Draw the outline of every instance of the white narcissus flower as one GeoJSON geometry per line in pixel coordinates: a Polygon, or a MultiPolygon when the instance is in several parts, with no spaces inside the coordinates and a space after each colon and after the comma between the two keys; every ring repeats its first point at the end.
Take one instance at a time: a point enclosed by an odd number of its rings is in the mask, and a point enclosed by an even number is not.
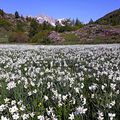
{"type": "Polygon", "coordinates": [[[63,105],[61,101],[58,101],[58,106],[61,107],[63,105]]]}
{"type": "Polygon", "coordinates": [[[111,83],[110,85],[111,89],[115,90],[116,88],[116,84],[111,83]]]}
{"type": "Polygon", "coordinates": [[[69,114],[69,118],[68,119],[70,120],[74,120],[75,118],[73,113],[71,114],[69,114]]]}
{"type": "Polygon", "coordinates": [[[1,120],[11,120],[3,116],[1,116],[1,120]]]}
{"type": "Polygon", "coordinates": [[[114,113],[108,113],[108,115],[110,118],[110,120],[114,120],[112,119],[117,115],[114,113]]]}
{"type": "Polygon", "coordinates": [[[56,114],[52,113],[51,118],[53,120],[58,120],[55,115],[56,114]]]}
{"type": "Polygon", "coordinates": [[[91,94],[91,98],[94,98],[95,96],[95,94],[91,94]]]}
{"type": "Polygon", "coordinates": [[[35,95],[37,92],[36,88],[33,92],[35,95]]]}
{"type": "Polygon", "coordinates": [[[44,76],[44,72],[40,72],[41,77],[43,74],[44,76]]]}
{"type": "Polygon", "coordinates": [[[49,107],[50,108],[46,109],[48,115],[51,115],[49,114],[53,113],[53,108],[49,107]]]}
{"type": "Polygon", "coordinates": [[[1,106],[0,104],[0,112],[1,112],[6,109],[6,105],[2,104],[1,106]]]}
{"type": "Polygon", "coordinates": [[[98,111],[98,120],[104,120],[104,116],[102,112],[98,111]]]}
{"type": "Polygon", "coordinates": [[[18,110],[17,106],[12,106],[14,107],[9,108],[9,112],[12,114],[18,111],[18,110]]]}
{"type": "Polygon", "coordinates": [[[62,97],[63,101],[66,101],[68,95],[63,95],[62,97]]]}
{"type": "Polygon", "coordinates": [[[87,108],[84,108],[84,106],[81,107],[80,105],[77,109],[76,107],[76,113],[79,114],[85,114],[87,110],[87,108]]]}
{"type": "Polygon", "coordinates": [[[30,116],[33,118],[35,115],[36,114],[32,112],[31,114],[30,112],[30,116]]]}
{"type": "Polygon", "coordinates": [[[32,81],[30,82],[31,86],[35,86],[35,83],[32,81]]]}
{"type": "Polygon", "coordinates": [[[113,106],[114,106],[116,102],[115,101],[115,100],[111,102],[110,105],[113,106]]]}
{"type": "Polygon", "coordinates": [[[79,89],[80,88],[76,87],[74,89],[76,93],[79,93],[79,89]]]}
{"type": "Polygon", "coordinates": [[[120,94],[120,91],[118,89],[116,92],[117,95],[120,94]]]}
{"type": "Polygon", "coordinates": [[[87,104],[86,103],[86,98],[83,98],[83,105],[87,104]]]}
{"type": "Polygon", "coordinates": [[[17,113],[12,115],[13,120],[18,120],[19,118],[19,114],[17,113]]]}
{"type": "Polygon", "coordinates": [[[89,86],[89,90],[94,91],[97,89],[97,84],[94,83],[93,85],[89,86]]]}
{"type": "Polygon", "coordinates": [[[29,116],[29,114],[23,114],[22,116],[23,120],[28,120],[29,116]]]}
{"type": "Polygon", "coordinates": [[[44,98],[46,102],[49,98],[48,97],[48,96],[45,95],[44,98]]]}
{"type": "Polygon", "coordinates": [[[48,90],[51,86],[50,82],[48,82],[47,84],[47,88],[48,90]]]}
{"type": "Polygon", "coordinates": [[[74,98],[72,98],[73,106],[76,102],[76,99],[74,98]]]}
{"type": "Polygon", "coordinates": [[[9,103],[10,99],[8,98],[6,98],[4,99],[5,103],[9,103]]]}
{"type": "Polygon", "coordinates": [[[12,81],[7,84],[7,88],[6,89],[10,90],[16,87],[16,83],[13,81],[12,81]]]}
{"type": "Polygon", "coordinates": [[[101,89],[104,90],[105,88],[104,84],[103,86],[102,84],[101,89]]]}
{"type": "Polygon", "coordinates": [[[22,102],[24,101],[20,100],[21,101],[17,102],[18,105],[22,105],[22,102]]]}
{"type": "Polygon", "coordinates": [[[27,71],[27,67],[25,67],[24,70],[27,71]]]}
{"type": "Polygon", "coordinates": [[[42,115],[40,115],[36,117],[38,118],[36,119],[41,120],[45,120],[44,116],[42,115]]]}
{"type": "Polygon", "coordinates": [[[32,92],[30,90],[28,93],[28,96],[31,96],[32,94],[32,92]]]}
{"type": "Polygon", "coordinates": [[[23,105],[20,107],[21,112],[22,111],[24,111],[26,107],[23,105]]]}
{"type": "Polygon", "coordinates": [[[16,103],[15,99],[14,101],[13,99],[11,102],[11,105],[15,105],[16,103]]]}

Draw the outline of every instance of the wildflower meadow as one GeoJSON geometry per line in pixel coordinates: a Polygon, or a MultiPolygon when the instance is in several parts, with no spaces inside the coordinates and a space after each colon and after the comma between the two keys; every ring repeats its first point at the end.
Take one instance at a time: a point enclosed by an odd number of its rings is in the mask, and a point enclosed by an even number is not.
{"type": "Polygon", "coordinates": [[[0,45],[0,120],[120,120],[120,44],[115,44],[113,45],[90,45],[56,46],[22,45],[0,45]]]}

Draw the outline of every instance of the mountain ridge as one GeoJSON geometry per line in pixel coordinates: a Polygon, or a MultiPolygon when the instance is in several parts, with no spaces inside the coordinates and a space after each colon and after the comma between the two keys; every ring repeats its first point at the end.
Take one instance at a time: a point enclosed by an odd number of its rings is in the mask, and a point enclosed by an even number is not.
{"type": "Polygon", "coordinates": [[[95,23],[99,24],[110,25],[114,25],[112,26],[119,25],[120,25],[120,8],[118,9],[117,9],[107,14],[95,21],[95,23]]]}
{"type": "Polygon", "coordinates": [[[106,15],[95,21],[91,20],[88,24],[84,24],[79,21],[79,19],[76,19],[76,21],[65,18],[60,19],[56,19],[46,15],[42,15],[35,17],[26,16],[28,17],[21,16],[16,10],[15,14],[8,14],[6,13],[2,10],[0,10],[0,43],[27,43],[46,44],[83,44],[90,43],[88,44],[107,43],[120,43],[120,22],[119,24],[120,19],[119,14],[120,16],[120,9],[110,12],[106,15]]]}
{"type": "Polygon", "coordinates": [[[57,19],[46,15],[40,15],[34,18],[41,24],[45,23],[43,22],[48,22],[50,24],[55,27],[56,26],[56,22],[59,22],[61,26],[64,26],[63,22],[67,20],[66,18],[61,18],[57,19]]]}

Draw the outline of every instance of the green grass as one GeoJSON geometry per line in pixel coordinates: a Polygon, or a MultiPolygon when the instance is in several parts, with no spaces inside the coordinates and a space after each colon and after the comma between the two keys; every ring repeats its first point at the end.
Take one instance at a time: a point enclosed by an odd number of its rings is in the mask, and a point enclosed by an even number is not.
{"type": "Polygon", "coordinates": [[[4,31],[0,31],[0,43],[8,43],[8,37],[9,33],[4,31]]]}
{"type": "Polygon", "coordinates": [[[71,33],[65,34],[63,32],[62,36],[65,40],[63,44],[71,44],[69,45],[75,44],[79,44],[80,43],[79,40],[80,40],[78,36],[74,34],[69,34],[71,33]]]}

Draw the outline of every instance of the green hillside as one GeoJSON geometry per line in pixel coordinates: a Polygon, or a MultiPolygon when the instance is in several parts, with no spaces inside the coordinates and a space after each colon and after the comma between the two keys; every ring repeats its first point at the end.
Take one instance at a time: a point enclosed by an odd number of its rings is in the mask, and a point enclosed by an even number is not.
{"type": "Polygon", "coordinates": [[[120,25],[120,9],[118,9],[114,11],[110,13],[109,13],[96,21],[95,23],[105,25],[110,25],[115,26],[116,25],[120,25]]]}
{"type": "Polygon", "coordinates": [[[88,23],[90,24],[83,24],[79,19],[73,20],[69,19],[65,22],[64,26],[59,25],[61,24],[56,24],[56,26],[53,26],[47,22],[46,21],[42,24],[41,24],[34,18],[28,17],[24,17],[17,12],[17,11],[13,14],[6,13],[2,10],[0,8],[0,43],[21,43],[40,44],[89,44],[108,43],[120,43],[120,9],[114,11],[108,14],[94,22],[92,21],[88,23]]]}

